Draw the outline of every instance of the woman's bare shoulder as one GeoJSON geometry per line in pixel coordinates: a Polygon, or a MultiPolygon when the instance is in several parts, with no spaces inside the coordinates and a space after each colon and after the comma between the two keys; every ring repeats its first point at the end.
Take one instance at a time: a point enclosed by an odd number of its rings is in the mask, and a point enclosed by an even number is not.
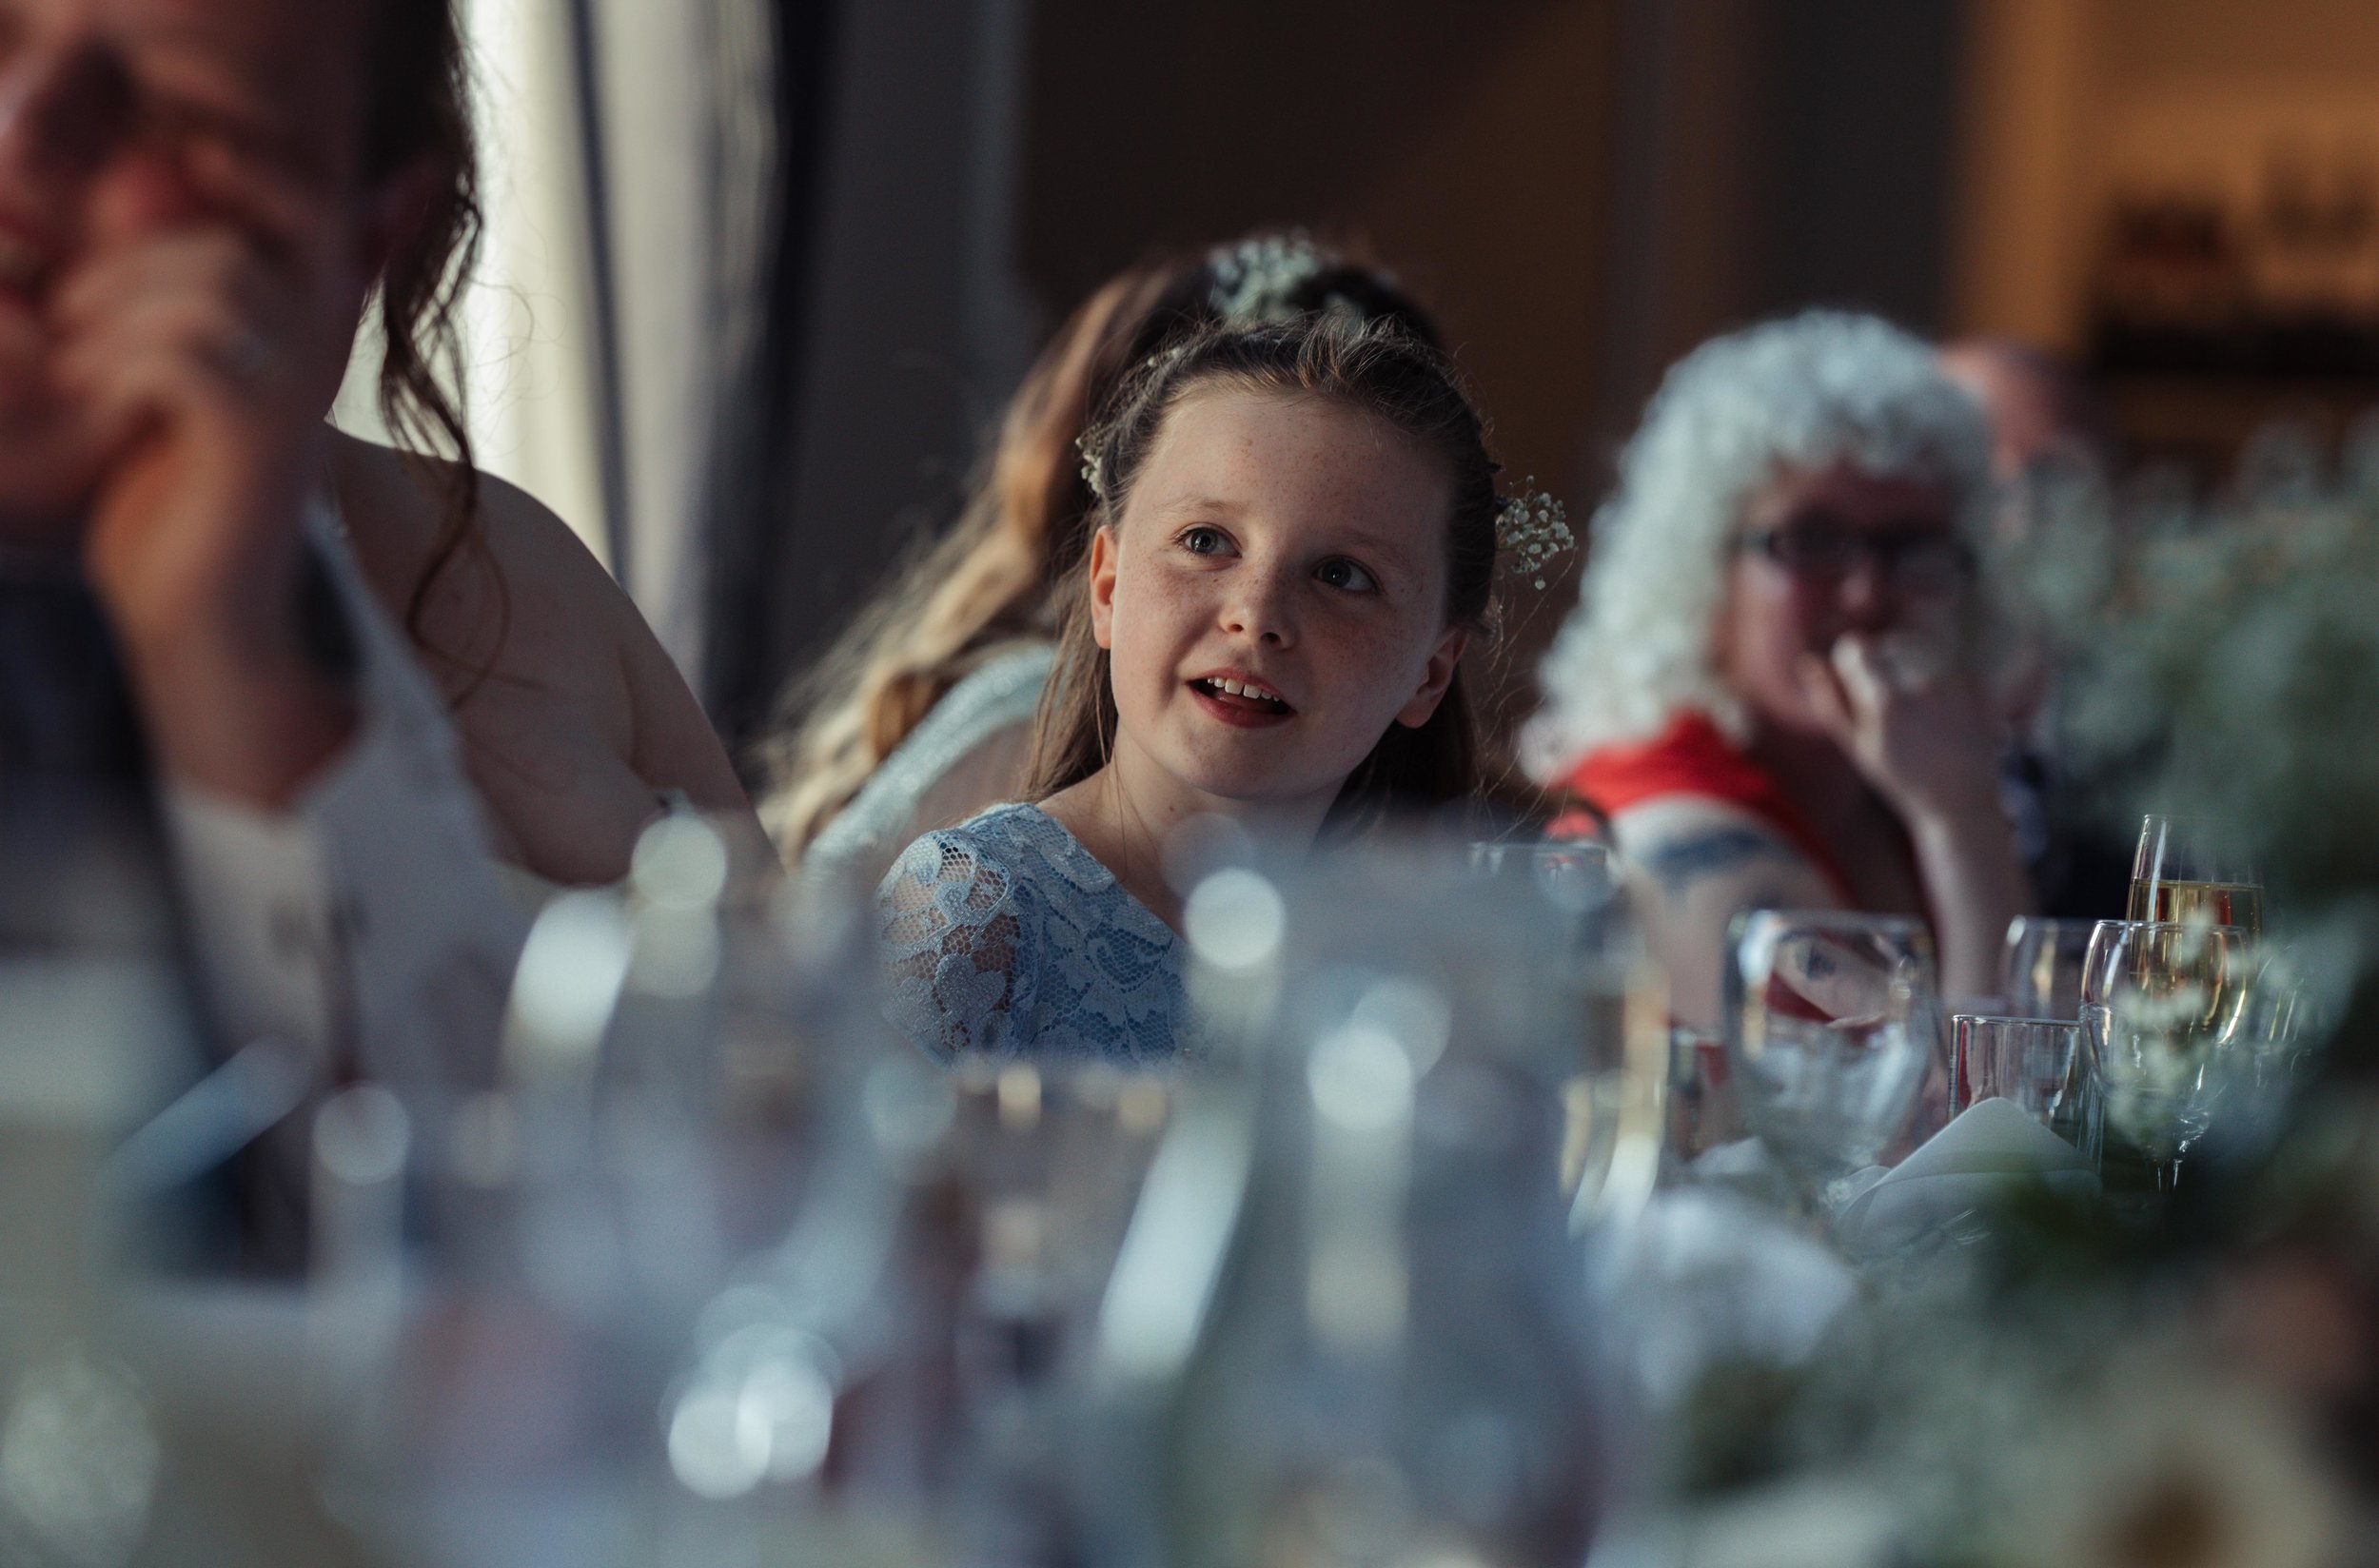
{"type": "MultiPolygon", "coordinates": [[[[440,573],[424,613],[424,633],[449,633],[466,639],[479,637],[496,590],[486,568],[492,565],[501,576],[503,598],[515,611],[534,616],[566,606],[582,634],[616,637],[622,616],[634,616],[633,605],[591,550],[556,514],[519,488],[482,471],[474,476],[484,557],[466,549],[440,573]],[[584,618],[591,608],[601,612],[591,625],[584,618]]],[[[338,499],[364,567],[383,598],[408,606],[444,542],[448,495],[461,471],[453,463],[412,456],[341,434],[333,439],[338,499]]]]}
{"type": "Polygon", "coordinates": [[[705,808],[746,809],[740,783],[698,701],[633,601],[580,538],[554,512],[517,487],[483,472],[476,475],[482,550],[465,548],[437,574],[416,617],[412,599],[437,561],[455,466],[341,436],[335,445],[339,497],[357,553],[381,598],[401,617],[409,618],[426,659],[455,694],[492,678],[566,701],[655,790],[679,789],[705,808]]]}

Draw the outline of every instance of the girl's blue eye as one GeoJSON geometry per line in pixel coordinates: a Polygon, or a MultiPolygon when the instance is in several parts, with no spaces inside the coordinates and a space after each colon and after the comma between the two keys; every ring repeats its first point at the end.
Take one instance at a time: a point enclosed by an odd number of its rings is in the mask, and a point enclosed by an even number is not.
{"type": "Polygon", "coordinates": [[[1316,578],[1326,585],[1348,592],[1372,592],[1378,587],[1377,581],[1367,570],[1354,561],[1340,558],[1324,562],[1316,571],[1316,578]]]}
{"type": "Polygon", "coordinates": [[[1220,554],[1226,547],[1227,541],[1219,530],[1202,526],[1189,529],[1181,536],[1180,542],[1185,549],[1195,555],[1220,554]]]}

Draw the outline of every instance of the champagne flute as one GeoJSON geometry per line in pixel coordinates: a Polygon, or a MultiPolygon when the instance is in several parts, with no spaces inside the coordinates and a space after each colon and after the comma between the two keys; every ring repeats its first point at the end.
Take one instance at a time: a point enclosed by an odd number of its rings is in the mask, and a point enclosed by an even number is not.
{"type": "Polygon", "coordinates": [[[2260,967],[2251,933],[2237,927],[2169,922],[2101,921],[2094,931],[2085,967],[2080,1021],[2098,1100],[2094,1109],[2102,1168],[2112,1185],[2143,1165],[2155,1191],[2170,1191],[2177,1183],[2183,1160],[2211,1126],[2230,1078],[2228,1053],[2247,1048],[2260,967]]]}
{"type": "Polygon", "coordinates": [[[1814,1206],[1852,1172],[1875,1163],[1905,1134],[1937,1048],[1939,1007],[1932,934],[1918,920],[1832,911],[1761,911],[1739,915],[1733,933],[1734,961],[1725,973],[1727,1042],[1743,1118],[1814,1206]]]}
{"type": "Polygon", "coordinates": [[[2214,823],[2199,818],[2150,814],[2144,818],[2131,883],[2127,919],[2136,922],[2192,923],[2241,930],[2251,937],[2261,934],[2263,890],[2251,865],[2214,823]]]}

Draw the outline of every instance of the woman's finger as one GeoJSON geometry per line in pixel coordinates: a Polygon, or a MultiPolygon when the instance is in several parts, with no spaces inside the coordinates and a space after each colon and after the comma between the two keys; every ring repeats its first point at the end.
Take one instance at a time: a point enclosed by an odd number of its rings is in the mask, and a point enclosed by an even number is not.
{"type": "Polygon", "coordinates": [[[70,332],[108,321],[157,299],[203,297],[226,299],[249,309],[268,305],[278,291],[269,288],[238,237],[226,229],[183,232],[117,247],[90,259],[62,280],[49,304],[52,322],[70,332]]]}
{"type": "Polygon", "coordinates": [[[1857,717],[1837,672],[1827,660],[1813,654],[1803,653],[1795,659],[1794,671],[1805,701],[1826,728],[1838,737],[1846,737],[1857,729],[1857,717]]]}

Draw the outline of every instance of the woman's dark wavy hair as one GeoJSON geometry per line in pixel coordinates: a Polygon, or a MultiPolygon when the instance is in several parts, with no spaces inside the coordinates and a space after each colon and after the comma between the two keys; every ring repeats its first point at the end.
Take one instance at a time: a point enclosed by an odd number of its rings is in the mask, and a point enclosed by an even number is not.
{"type": "MultiPolygon", "coordinates": [[[[1084,483],[1076,441],[1133,372],[1166,345],[1217,323],[1218,263],[1234,253],[1227,248],[1155,256],[1108,281],[1061,325],[1009,402],[995,441],[956,524],[859,617],[832,653],[789,687],[758,755],[769,783],[761,817],[788,860],[796,858],[927,714],[991,650],[1004,643],[1054,636],[1062,621],[1062,602],[1085,559],[1095,500],[1084,483]]],[[[1350,249],[1318,246],[1320,265],[1278,302],[1291,311],[1331,310],[1395,323],[1417,341],[1435,345],[1438,332],[1426,313],[1389,278],[1350,249]]]]}
{"type": "MultiPolygon", "coordinates": [[[[1489,626],[1502,505],[1483,419],[1456,370],[1433,345],[1399,324],[1329,308],[1282,323],[1248,327],[1210,326],[1156,358],[1122,389],[1086,443],[1105,491],[1090,519],[1091,527],[1119,528],[1133,484],[1171,413],[1193,394],[1223,389],[1259,395],[1329,398],[1374,415],[1440,457],[1454,482],[1446,537],[1445,624],[1482,630],[1489,626]]],[[[1394,723],[1347,779],[1331,813],[1333,831],[1362,831],[1390,816],[1425,812],[1471,797],[1480,783],[1479,747],[1467,694],[1459,669],[1433,715],[1418,728],[1394,723]]],[[[1078,569],[1069,589],[1056,669],[1037,717],[1029,799],[1044,799],[1097,773],[1110,758],[1117,723],[1109,656],[1092,632],[1086,574],[1078,569]]]]}
{"type": "Polygon", "coordinates": [[[477,139],[470,112],[469,66],[453,0],[372,0],[364,43],[362,179],[368,186],[423,164],[433,172],[427,204],[383,267],[377,293],[383,357],[378,390],[381,410],[390,434],[435,477],[444,509],[442,528],[406,608],[406,628],[419,639],[429,595],[441,576],[467,556],[486,557],[480,524],[478,474],[457,386],[461,386],[460,299],[479,258],[482,229],[477,139]]]}

